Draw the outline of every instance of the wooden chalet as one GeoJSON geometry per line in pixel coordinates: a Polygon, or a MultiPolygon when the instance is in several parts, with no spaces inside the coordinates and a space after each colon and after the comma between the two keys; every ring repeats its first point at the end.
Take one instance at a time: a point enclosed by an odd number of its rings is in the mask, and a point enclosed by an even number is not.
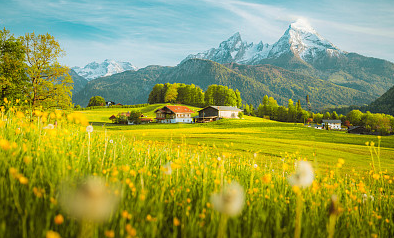
{"type": "Polygon", "coordinates": [[[191,114],[195,112],[185,106],[170,106],[168,105],[155,111],[156,115],[156,121],[159,123],[192,123],[193,121],[191,114]]]}
{"type": "Polygon", "coordinates": [[[199,123],[203,123],[210,122],[218,120],[222,118],[239,118],[238,113],[242,111],[242,110],[235,107],[227,106],[209,106],[199,111],[199,115],[193,118],[195,122],[199,123]]]}

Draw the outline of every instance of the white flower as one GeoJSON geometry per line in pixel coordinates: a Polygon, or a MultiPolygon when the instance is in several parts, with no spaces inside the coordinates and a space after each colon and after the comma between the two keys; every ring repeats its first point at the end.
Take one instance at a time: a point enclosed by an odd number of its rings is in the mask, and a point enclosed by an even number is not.
{"type": "Polygon", "coordinates": [[[173,174],[172,173],[172,168],[171,166],[172,162],[169,162],[165,164],[162,169],[164,174],[169,175],[173,174]]]}
{"type": "Polygon", "coordinates": [[[314,179],[314,172],[311,163],[306,161],[298,161],[297,165],[297,169],[296,172],[289,177],[289,183],[293,186],[303,187],[303,188],[307,187],[311,185],[314,179]]]}
{"type": "Polygon", "coordinates": [[[241,185],[240,185],[236,182],[232,182],[232,183],[223,189],[220,193],[214,194],[211,195],[211,200],[214,209],[224,214],[226,214],[230,216],[235,216],[241,213],[244,203],[244,191],[241,185]]]}
{"type": "Polygon", "coordinates": [[[374,201],[374,197],[372,195],[368,196],[367,194],[362,194],[362,199],[363,203],[367,202],[369,198],[372,202],[374,201]]]}
{"type": "Polygon", "coordinates": [[[220,161],[221,161],[221,157],[218,157],[217,160],[220,161]]]}
{"type": "Polygon", "coordinates": [[[88,177],[82,182],[77,184],[77,186],[70,184],[63,185],[60,193],[59,200],[61,206],[69,215],[81,220],[86,220],[96,222],[102,222],[108,219],[117,206],[120,199],[119,189],[107,185],[103,179],[98,177],[88,177]]]}
{"type": "Polygon", "coordinates": [[[110,143],[114,143],[113,142],[112,138],[111,140],[109,140],[110,143]]]}
{"type": "Polygon", "coordinates": [[[253,167],[256,168],[259,166],[256,164],[255,163],[253,167]]]}
{"type": "Polygon", "coordinates": [[[93,132],[93,126],[92,125],[88,125],[86,128],[86,131],[89,133],[93,132]]]}
{"type": "Polygon", "coordinates": [[[54,125],[53,124],[49,124],[45,127],[42,128],[44,129],[54,129],[54,125]]]}

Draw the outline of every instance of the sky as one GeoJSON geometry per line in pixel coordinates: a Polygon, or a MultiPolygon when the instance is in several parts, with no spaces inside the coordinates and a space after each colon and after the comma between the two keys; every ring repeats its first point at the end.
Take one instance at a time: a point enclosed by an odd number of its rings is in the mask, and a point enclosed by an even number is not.
{"type": "Polygon", "coordinates": [[[0,27],[8,29],[17,37],[34,31],[37,35],[48,33],[54,36],[67,54],[58,60],[69,67],[85,65],[93,61],[100,62],[110,58],[119,61],[127,61],[140,68],[149,65],[175,66],[187,56],[216,47],[235,33],[240,32],[242,39],[248,42],[260,42],[273,44],[281,37],[291,23],[301,18],[305,20],[322,36],[344,51],[353,52],[394,62],[394,1],[390,0],[320,0],[270,0],[141,0],[0,0],[0,27]]]}

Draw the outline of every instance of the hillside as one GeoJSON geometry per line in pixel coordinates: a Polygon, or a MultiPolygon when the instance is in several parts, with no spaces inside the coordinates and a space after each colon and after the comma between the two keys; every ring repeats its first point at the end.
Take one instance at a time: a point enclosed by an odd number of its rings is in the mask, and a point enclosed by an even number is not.
{"type": "Polygon", "coordinates": [[[272,96],[281,104],[287,104],[287,100],[291,98],[295,101],[299,99],[304,103],[306,95],[310,95],[313,109],[320,109],[327,106],[333,106],[351,104],[363,104],[372,101],[373,97],[365,93],[359,92],[355,90],[343,87],[321,80],[272,66],[266,65],[244,66],[236,64],[222,65],[213,61],[197,59],[190,59],[174,67],[149,66],[137,71],[128,71],[118,74],[93,80],[88,83],[84,89],[73,96],[73,103],[86,106],[90,98],[97,95],[103,96],[107,100],[109,100],[124,104],[131,104],[146,103],[149,93],[155,84],[160,83],[177,83],[194,84],[206,90],[209,85],[214,84],[223,85],[240,91],[242,98],[245,102],[257,105],[262,102],[264,95],[272,96]]]}
{"type": "Polygon", "coordinates": [[[88,82],[89,81],[80,76],[72,69],[70,69],[69,73],[73,80],[74,84],[74,86],[72,92],[73,94],[78,92],[83,89],[88,82]]]}
{"type": "Polygon", "coordinates": [[[378,113],[382,113],[394,115],[394,86],[391,88],[385,93],[380,97],[373,102],[367,107],[369,111],[378,113]]]}

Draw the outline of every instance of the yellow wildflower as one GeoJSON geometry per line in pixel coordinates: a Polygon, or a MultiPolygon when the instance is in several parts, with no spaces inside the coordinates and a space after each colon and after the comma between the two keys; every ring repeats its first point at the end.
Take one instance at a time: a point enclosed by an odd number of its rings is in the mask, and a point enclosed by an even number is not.
{"type": "Polygon", "coordinates": [[[59,215],[55,216],[54,220],[55,224],[60,225],[64,222],[64,218],[61,214],[57,214],[59,215]]]}
{"type": "Polygon", "coordinates": [[[179,226],[180,224],[180,222],[178,218],[174,217],[173,221],[174,225],[175,226],[179,226]]]}
{"type": "Polygon", "coordinates": [[[46,237],[47,238],[61,238],[60,234],[54,231],[50,231],[52,230],[48,231],[47,230],[46,237]]]}

